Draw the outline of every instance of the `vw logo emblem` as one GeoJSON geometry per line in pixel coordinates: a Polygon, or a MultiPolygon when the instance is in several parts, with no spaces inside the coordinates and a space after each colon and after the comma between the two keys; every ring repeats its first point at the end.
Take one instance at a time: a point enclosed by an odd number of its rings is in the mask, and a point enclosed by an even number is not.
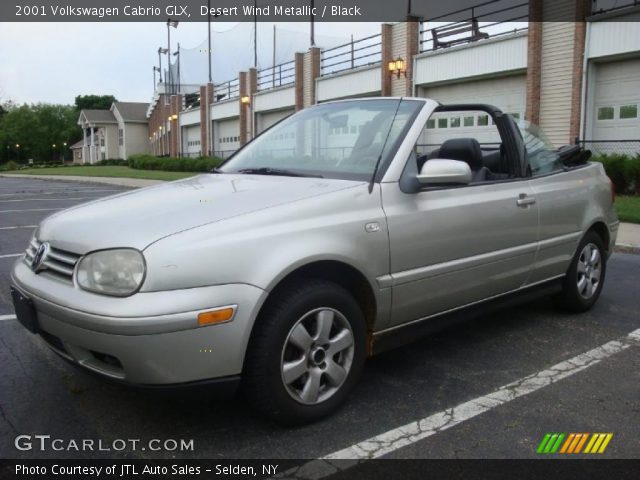
{"type": "Polygon", "coordinates": [[[35,254],[32,261],[31,266],[32,271],[35,272],[42,270],[42,265],[46,258],[49,252],[50,246],[48,242],[45,242],[40,245],[35,254]]]}

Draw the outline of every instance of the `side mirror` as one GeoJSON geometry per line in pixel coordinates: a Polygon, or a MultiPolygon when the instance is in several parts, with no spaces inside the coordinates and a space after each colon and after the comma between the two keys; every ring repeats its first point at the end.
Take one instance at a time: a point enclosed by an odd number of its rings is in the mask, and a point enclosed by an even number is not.
{"type": "Polygon", "coordinates": [[[417,177],[418,182],[422,185],[442,185],[465,184],[470,184],[472,177],[472,173],[470,167],[466,162],[446,159],[431,159],[426,161],[417,177]]]}

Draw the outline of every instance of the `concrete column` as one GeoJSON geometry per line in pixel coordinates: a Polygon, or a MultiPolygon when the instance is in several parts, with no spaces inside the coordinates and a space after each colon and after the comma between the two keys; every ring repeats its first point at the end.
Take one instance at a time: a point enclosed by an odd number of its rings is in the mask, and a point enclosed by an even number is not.
{"type": "Polygon", "coordinates": [[[91,127],[90,140],[91,141],[90,146],[90,164],[94,163],[95,156],[94,131],[94,127],[91,127]]]}
{"type": "Polygon", "coordinates": [[[84,126],[83,128],[83,138],[82,157],[82,163],[87,163],[87,136],[86,128],[84,126]]]}

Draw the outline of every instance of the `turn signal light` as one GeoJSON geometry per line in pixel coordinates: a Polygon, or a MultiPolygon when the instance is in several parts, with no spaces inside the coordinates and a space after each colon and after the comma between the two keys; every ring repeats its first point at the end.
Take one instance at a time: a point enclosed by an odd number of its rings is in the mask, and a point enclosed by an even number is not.
{"type": "Polygon", "coordinates": [[[233,316],[235,311],[235,307],[228,307],[221,309],[205,312],[198,314],[198,322],[200,326],[215,324],[225,322],[231,320],[233,316]]]}

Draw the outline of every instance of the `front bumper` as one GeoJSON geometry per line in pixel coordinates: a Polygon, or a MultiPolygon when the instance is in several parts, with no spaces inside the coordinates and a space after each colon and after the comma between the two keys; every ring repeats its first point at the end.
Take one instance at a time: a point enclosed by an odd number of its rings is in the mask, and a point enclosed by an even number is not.
{"type": "Polygon", "coordinates": [[[257,287],[244,284],[223,285],[159,292],[142,292],[126,298],[107,297],[82,291],[72,285],[31,272],[21,259],[13,267],[11,277],[13,287],[32,300],[35,307],[40,336],[53,350],[68,360],[111,379],[138,385],[158,385],[181,384],[237,375],[241,373],[245,353],[255,317],[266,296],[266,292],[257,287]],[[232,321],[209,326],[198,326],[197,313],[228,305],[237,305],[232,321]]]}

